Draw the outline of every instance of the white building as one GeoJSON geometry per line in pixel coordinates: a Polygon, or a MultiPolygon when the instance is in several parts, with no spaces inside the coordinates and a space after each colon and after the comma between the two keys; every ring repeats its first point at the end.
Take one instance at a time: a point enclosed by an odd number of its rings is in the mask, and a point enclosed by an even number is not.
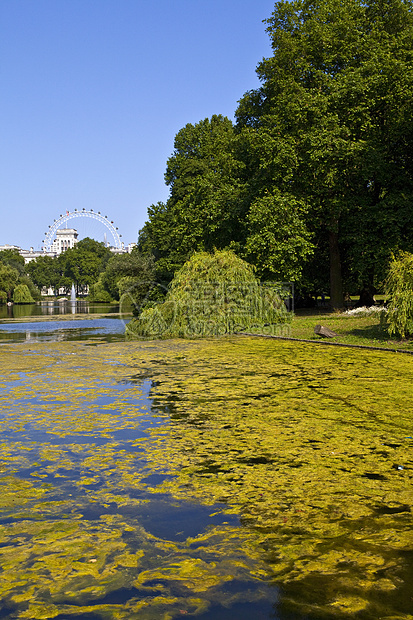
{"type": "Polygon", "coordinates": [[[56,238],[53,242],[51,248],[51,252],[56,255],[60,254],[70,248],[74,247],[78,241],[78,234],[76,229],[68,228],[63,229],[56,230],[56,238]]]}
{"type": "Polygon", "coordinates": [[[55,254],[50,252],[46,253],[42,251],[35,251],[33,247],[31,247],[30,250],[26,250],[20,249],[19,251],[20,255],[24,258],[26,264],[38,258],[38,257],[47,255],[54,258],[55,254]]]}
{"type": "MultiPolygon", "coordinates": [[[[49,256],[53,258],[66,251],[67,249],[75,247],[78,241],[78,233],[76,229],[70,228],[60,229],[56,231],[56,237],[52,244],[50,253],[43,250],[36,252],[32,246],[29,250],[24,250],[18,246],[6,244],[4,245],[0,245],[0,250],[17,250],[27,263],[41,256],[49,256]]],[[[130,253],[137,244],[135,243],[131,243],[126,246],[126,248],[123,242],[121,248],[109,247],[112,252],[117,254],[130,253]]]]}
{"type": "Polygon", "coordinates": [[[5,245],[0,245],[0,251],[9,250],[18,250],[20,253],[21,249],[19,246],[18,246],[7,244],[3,244],[5,245]]]}

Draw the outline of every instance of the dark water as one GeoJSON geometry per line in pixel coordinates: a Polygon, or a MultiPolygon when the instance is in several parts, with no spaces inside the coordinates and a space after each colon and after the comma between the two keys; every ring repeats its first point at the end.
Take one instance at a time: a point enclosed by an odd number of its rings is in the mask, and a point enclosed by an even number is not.
{"type": "MultiPolygon", "coordinates": [[[[0,442],[6,451],[6,468],[9,448],[17,461],[11,471],[16,480],[35,484],[32,490],[45,489],[45,513],[37,511],[35,495],[20,513],[6,508],[0,512],[0,528],[5,528],[6,537],[1,545],[21,551],[30,541],[39,521],[47,532],[49,518],[61,529],[72,518],[93,529],[100,531],[102,520],[114,519],[128,526],[122,537],[131,553],[145,552],[143,567],[156,572],[158,566],[176,563],[178,573],[181,560],[218,562],[219,543],[215,549],[216,539],[232,528],[242,528],[237,514],[227,514],[224,503],[206,506],[192,500],[176,500],[167,493],[157,491],[158,487],[172,476],[161,471],[153,472],[149,467],[145,444],[136,443],[161,429],[170,417],[155,407],[150,394],[153,384],[151,380],[123,380],[86,384],[81,387],[81,403],[73,412],[75,416],[88,412],[85,423],[68,421],[69,428],[59,421],[59,411],[65,412],[77,395],[75,388],[53,395],[36,387],[38,379],[19,372],[19,379],[7,383],[0,399],[0,442]],[[122,470],[132,462],[135,472],[142,472],[141,485],[127,487],[122,480],[122,470]],[[221,528],[221,532],[207,542],[201,537],[213,528],[221,528]],[[15,540],[15,534],[7,535],[7,528],[17,528],[23,536],[15,540]],[[61,464],[45,458],[44,450],[56,455],[61,464]],[[101,467],[100,459],[110,458],[113,464],[106,469],[101,467]],[[109,426],[100,425],[100,420],[110,412],[109,426]],[[48,515],[49,506],[60,505],[62,509],[48,515]],[[81,485],[85,477],[95,478],[93,484],[81,485]],[[140,544],[138,536],[142,528],[145,533],[140,544]],[[171,553],[164,550],[165,544],[171,547],[171,553]]],[[[49,617],[76,620],[108,620],[117,618],[108,607],[100,613],[99,606],[115,606],[126,611],[132,601],[147,601],[150,606],[154,597],[164,594],[169,601],[191,599],[197,596],[170,575],[146,579],[141,586],[132,585],[131,569],[125,569],[125,574],[113,563],[119,575],[113,585],[100,584],[101,594],[88,590],[81,581],[51,598],[48,592],[48,575],[39,578],[42,585],[38,597],[44,604],[71,605],[73,609],[49,617]]],[[[252,577],[243,569],[237,577],[237,562],[244,559],[241,550],[227,560],[234,563],[234,577],[211,588],[211,603],[204,613],[192,611],[191,603],[172,606],[165,617],[163,609],[141,617],[147,618],[188,616],[208,620],[282,619],[275,612],[279,592],[264,581],[252,577]]],[[[117,318],[81,322],[94,324],[92,328],[73,326],[80,321],[29,323],[1,325],[1,337],[26,336],[30,329],[37,339],[66,340],[78,338],[80,333],[93,339],[93,329],[98,330],[101,338],[104,323],[111,334],[117,329],[112,323],[122,324],[117,318]]],[[[11,620],[27,613],[27,601],[17,602],[27,586],[13,585],[0,598],[0,619],[11,620]]],[[[45,538],[44,553],[54,555],[60,560],[59,545],[52,533],[45,538]]],[[[21,566],[29,575],[34,561],[40,561],[34,552],[21,566]]],[[[114,538],[118,527],[107,534],[114,538]]],[[[54,584],[61,579],[58,569],[54,584]]],[[[27,587],[32,586],[28,577],[27,587]]]]}

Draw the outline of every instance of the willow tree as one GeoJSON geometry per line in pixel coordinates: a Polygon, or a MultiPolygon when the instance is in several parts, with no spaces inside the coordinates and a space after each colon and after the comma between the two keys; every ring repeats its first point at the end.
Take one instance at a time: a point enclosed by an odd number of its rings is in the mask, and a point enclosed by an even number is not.
{"type": "Polygon", "coordinates": [[[31,294],[29,287],[25,284],[19,283],[15,288],[13,294],[13,299],[14,303],[19,304],[31,304],[35,303],[35,301],[31,294]]]}
{"type": "Polygon", "coordinates": [[[390,246],[403,242],[404,229],[412,230],[410,202],[413,195],[411,141],[413,20],[410,0],[290,0],[276,2],[273,15],[266,21],[274,55],[260,62],[256,70],[263,86],[245,94],[237,109],[237,124],[252,201],[275,190],[304,202],[307,208],[306,225],[316,239],[327,233],[330,262],[330,286],[332,305],[340,308],[343,302],[342,267],[343,249],[350,252],[354,270],[362,269],[363,277],[370,278],[377,246],[384,247],[384,256],[389,256],[390,246]]]}
{"type": "Polygon", "coordinates": [[[194,254],[175,275],[164,303],[143,309],[139,317],[131,321],[127,327],[127,334],[131,337],[160,338],[214,336],[243,331],[253,331],[263,333],[274,333],[280,326],[289,322],[291,317],[287,311],[283,299],[285,292],[274,284],[265,286],[261,285],[254,273],[254,267],[241,259],[232,252],[216,250],[214,253],[200,252],[194,254]]]}
{"type": "Polygon", "coordinates": [[[406,252],[400,252],[398,256],[393,258],[390,264],[389,272],[386,281],[386,292],[388,296],[388,312],[386,318],[388,332],[390,336],[397,335],[403,338],[413,336],[413,254],[406,252]]]}

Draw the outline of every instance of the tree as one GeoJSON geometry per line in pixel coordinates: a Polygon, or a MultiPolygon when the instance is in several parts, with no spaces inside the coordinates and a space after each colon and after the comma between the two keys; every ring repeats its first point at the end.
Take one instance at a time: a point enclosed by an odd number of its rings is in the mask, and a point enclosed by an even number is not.
{"type": "Polygon", "coordinates": [[[61,264],[62,272],[61,284],[68,289],[71,287],[72,282],[75,283],[78,292],[81,287],[90,286],[98,280],[100,273],[104,271],[107,263],[112,255],[109,249],[102,243],[89,238],[85,238],[80,241],[73,247],[60,254],[58,258],[61,264]]]}
{"type": "Polygon", "coordinates": [[[146,292],[155,279],[155,269],[153,257],[141,253],[137,248],[133,248],[132,252],[123,254],[113,255],[108,262],[101,279],[103,286],[113,299],[119,300],[121,295],[125,293],[126,282],[125,278],[129,278],[128,282],[134,288],[136,293],[138,288],[146,292]],[[121,288],[119,286],[121,279],[123,282],[121,288]]]}
{"type": "Polygon", "coordinates": [[[32,296],[28,286],[25,284],[18,284],[15,288],[13,294],[13,299],[14,303],[19,304],[31,304],[35,302],[32,296]]]}
{"type": "MultiPolygon", "coordinates": [[[[372,275],[356,258],[362,247],[371,246],[371,224],[377,216],[382,223],[374,229],[382,231],[388,218],[401,222],[393,230],[391,244],[400,243],[403,224],[412,220],[407,207],[412,196],[412,156],[403,128],[411,137],[412,65],[412,14],[409,0],[371,0],[365,3],[360,0],[320,0],[310,3],[306,0],[280,1],[275,4],[275,10],[267,22],[274,55],[261,62],[256,70],[263,86],[244,95],[237,110],[237,127],[252,199],[277,190],[306,204],[308,214],[304,222],[316,238],[324,228],[327,232],[330,267],[330,293],[333,306],[339,307],[343,304],[342,263],[342,247],[349,247],[343,263],[353,270],[353,276],[371,279],[372,275]]],[[[375,239],[376,243],[385,247],[384,256],[389,249],[387,240],[375,239]]]]}
{"type": "MultiPolygon", "coordinates": [[[[6,294],[8,300],[11,300],[13,291],[18,281],[19,276],[19,272],[11,266],[1,263],[0,264],[0,291],[6,294]]],[[[4,295],[2,297],[4,300],[4,295]]]]}
{"type": "Polygon", "coordinates": [[[25,262],[23,257],[22,257],[17,249],[8,249],[0,251],[0,262],[10,266],[17,270],[19,274],[25,273],[25,262]]]}
{"type": "Polygon", "coordinates": [[[61,266],[58,260],[49,256],[40,256],[29,262],[26,266],[27,271],[35,285],[40,289],[52,287],[56,292],[60,286],[61,276],[61,266]]]}
{"type": "Polygon", "coordinates": [[[212,253],[197,252],[176,272],[165,301],[152,307],[144,308],[139,317],[131,321],[127,327],[127,334],[131,337],[160,338],[171,337],[204,337],[249,330],[261,333],[271,333],[282,324],[288,323],[291,317],[287,312],[283,300],[282,291],[274,287],[262,287],[255,275],[253,266],[244,261],[229,250],[216,250],[212,253]]]}
{"type": "Polygon", "coordinates": [[[34,302],[35,301],[39,301],[41,298],[41,293],[39,289],[38,289],[31,279],[29,275],[25,274],[26,275],[20,275],[18,282],[19,285],[23,285],[26,286],[34,302]]]}
{"type": "Polygon", "coordinates": [[[311,241],[311,236],[305,224],[306,204],[292,196],[283,195],[275,189],[272,194],[267,193],[253,202],[247,215],[249,233],[247,237],[244,254],[249,261],[256,265],[259,276],[267,280],[296,281],[301,277],[303,265],[313,249],[311,241]]]}
{"type": "Polygon", "coordinates": [[[413,335],[413,254],[406,252],[400,252],[396,259],[394,256],[390,266],[386,282],[386,292],[389,299],[388,312],[386,320],[388,332],[390,336],[395,334],[399,335],[403,338],[413,335]]]}
{"type": "Polygon", "coordinates": [[[214,115],[209,119],[205,119],[194,125],[189,123],[177,133],[174,143],[174,152],[168,160],[165,176],[165,180],[170,189],[170,195],[166,203],[159,203],[150,207],[148,211],[149,219],[140,234],[139,245],[142,251],[152,253],[157,261],[157,269],[162,278],[170,280],[174,272],[196,251],[209,250],[226,247],[232,243],[243,239],[243,235],[240,193],[243,187],[238,177],[242,164],[235,156],[235,140],[233,124],[229,119],[220,115],[214,115]]]}

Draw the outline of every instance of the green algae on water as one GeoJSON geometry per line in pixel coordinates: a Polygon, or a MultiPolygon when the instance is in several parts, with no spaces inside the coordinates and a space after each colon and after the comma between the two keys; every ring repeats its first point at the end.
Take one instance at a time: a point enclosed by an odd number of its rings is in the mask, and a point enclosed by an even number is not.
{"type": "Polygon", "coordinates": [[[218,340],[145,342],[104,345],[92,348],[74,344],[39,345],[30,350],[5,346],[0,361],[5,390],[0,397],[0,502],[3,518],[0,523],[1,601],[18,618],[51,618],[63,614],[95,613],[104,618],[171,618],[200,615],[213,605],[236,605],[248,591],[249,600],[264,600],[268,582],[280,588],[279,615],[290,613],[296,618],[410,618],[411,610],[410,586],[413,570],[412,503],[413,446],[411,413],[413,404],[412,359],[378,352],[322,349],[305,344],[232,337],[218,340]],[[170,530],[154,527],[158,511],[169,510],[171,515],[191,514],[195,506],[206,506],[204,525],[192,533],[170,530]],[[227,595],[230,582],[243,584],[243,591],[227,595]]]}

